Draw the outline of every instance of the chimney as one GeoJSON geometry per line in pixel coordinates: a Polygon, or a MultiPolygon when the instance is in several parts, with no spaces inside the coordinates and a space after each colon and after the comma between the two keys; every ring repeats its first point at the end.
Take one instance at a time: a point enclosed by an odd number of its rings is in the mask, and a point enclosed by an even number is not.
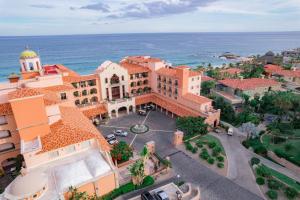
{"type": "Polygon", "coordinates": [[[14,73],[10,74],[8,78],[10,83],[14,83],[18,82],[20,78],[19,75],[18,75],[14,73]]]}
{"type": "Polygon", "coordinates": [[[263,74],[261,74],[261,78],[264,79],[265,77],[265,75],[263,74]]]}
{"type": "Polygon", "coordinates": [[[175,70],[176,68],[176,73],[179,79],[179,86],[181,90],[181,95],[185,95],[188,91],[188,84],[189,72],[190,68],[186,66],[182,66],[180,67],[176,67],[175,70]]]}
{"type": "Polygon", "coordinates": [[[239,76],[239,79],[242,80],[245,78],[243,76],[239,76]]]}
{"type": "Polygon", "coordinates": [[[292,67],[292,69],[291,67],[292,71],[296,71],[296,67],[292,67]]]}

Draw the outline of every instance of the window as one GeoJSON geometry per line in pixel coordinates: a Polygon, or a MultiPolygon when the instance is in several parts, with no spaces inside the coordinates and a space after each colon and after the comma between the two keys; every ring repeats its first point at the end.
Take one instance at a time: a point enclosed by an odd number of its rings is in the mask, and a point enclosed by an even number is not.
{"type": "Polygon", "coordinates": [[[73,92],[74,97],[78,97],[79,96],[79,92],[78,91],[74,91],[76,92],[73,92]]]}
{"type": "Polygon", "coordinates": [[[32,71],[34,70],[33,62],[32,64],[30,61],[29,66],[29,70],[32,71]]]}
{"type": "Polygon", "coordinates": [[[82,81],[81,83],[80,81],[80,87],[86,87],[86,82],[82,81]]]}
{"type": "Polygon", "coordinates": [[[105,83],[107,84],[108,83],[108,79],[106,77],[105,79],[105,83]]]}
{"type": "Polygon", "coordinates": [[[1,130],[0,133],[0,139],[5,138],[11,137],[11,134],[9,130],[1,130]]]}
{"type": "Polygon", "coordinates": [[[85,141],[81,143],[81,148],[86,148],[90,147],[91,144],[89,140],[87,141],[85,141]]]}
{"type": "Polygon", "coordinates": [[[194,89],[193,85],[192,87],[191,85],[191,89],[194,89]]]}
{"type": "Polygon", "coordinates": [[[80,100],[76,100],[75,103],[75,105],[80,105],[80,100]]]}
{"type": "Polygon", "coordinates": [[[0,147],[0,152],[3,152],[15,149],[15,145],[12,143],[3,143],[5,144],[1,144],[0,147]]]}
{"type": "Polygon", "coordinates": [[[97,90],[98,89],[94,88],[90,90],[90,94],[97,94],[97,90]]]}
{"type": "Polygon", "coordinates": [[[61,96],[61,100],[66,100],[67,98],[67,97],[66,93],[61,93],[60,96],[61,96]]]}
{"type": "Polygon", "coordinates": [[[75,82],[73,83],[72,84],[74,88],[78,88],[78,83],[75,82]]]}
{"type": "Polygon", "coordinates": [[[87,94],[87,90],[83,90],[82,93],[83,96],[86,96],[87,94]]]}
{"type": "Polygon", "coordinates": [[[130,77],[131,80],[133,80],[133,74],[131,74],[130,77]]]}
{"type": "Polygon", "coordinates": [[[192,78],[192,81],[194,81],[194,78],[192,78]]]}
{"type": "Polygon", "coordinates": [[[88,103],[88,99],[86,98],[82,100],[81,104],[87,104],[88,103]]]}
{"type": "Polygon", "coordinates": [[[4,116],[0,116],[0,125],[7,124],[7,120],[5,116],[3,115],[4,116]]]}
{"type": "Polygon", "coordinates": [[[35,198],[39,195],[35,194],[34,193],[33,198],[35,198]]]}
{"type": "Polygon", "coordinates": [[[48,157],[52,159],[58,157],[59,156],[59,152],[57,151],[53,151],[48,153],[48,157]]]}
{"type": "Polygon", "coordinates": [[[122,81],[124,81],[124,76],[121,76],[122,81]]]}
{"type": "Polygon", "coordinates": [[[89,80],[88,83],[89,86],[95,86],[96,84],[96,80],[89,80]]]}

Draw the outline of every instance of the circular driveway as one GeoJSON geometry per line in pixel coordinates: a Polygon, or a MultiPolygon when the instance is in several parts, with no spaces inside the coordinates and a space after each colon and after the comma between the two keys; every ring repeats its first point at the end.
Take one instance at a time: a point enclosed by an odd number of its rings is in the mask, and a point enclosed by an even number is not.
{"type": "Polygon", "coordinates": [[[172,144],[172,140],[174,131],[176,130],[176,126],[175,119],[165,115],[166,114],[156,111],[151,111],[145,116],[141,116],[137,114],[133,113],[134,114],[127,115],[109,120],[108,124],[104,125],[100,125],[98,128],[103,135],[105,136],[109,134],[113,133],[114,130],[123,130],[129,132],[127,137],[116,137],[120,141],[125,141],[129,144],[131,144],[134,149],[138,151],[142,149],[146,142],[155,141],[156,151],[160,156],[164,157],[178,151],[172,144]],[[144,124],[149,127],[149,131],[143,134],[138,135],[131,132],[130,127],[136,124],[144,124]]]}

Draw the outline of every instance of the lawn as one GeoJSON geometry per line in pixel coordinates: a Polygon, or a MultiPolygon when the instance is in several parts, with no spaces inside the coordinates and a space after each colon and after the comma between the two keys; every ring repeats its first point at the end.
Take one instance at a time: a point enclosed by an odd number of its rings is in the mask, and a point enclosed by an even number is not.
{"type": "Polygon", "coordinates": [[[263,165],[271,174],[271,176],[275,177],[282,182],[295,189],[299,192],[300,192],[300,183],[299,183],[296,181],[276,171],[264,165],[263,165]]]}
{"type": "Polygon", "coordinates": [[[201,136],[201,137],[196,139],[195,142],[198,143],[196,142],[200,141],[206,144],[206,143],[215,142],[217,145],[218,146],[222,149],[221,153],[224,155],[225,155],[225,151],[220,141],[215,137],[211,135],[207,134],[208,135],[201,136]]]}
{"type": "Polygon", "coordinates": [[[281,151],[285,153],[287,156],[287,157],[292,158],[287,160],[293,161],[297,163],[300,163],[300,147],[299,149],[300,143],[300,139],[288,139],[285,141],[275,144],[273,143],[273,139],[271,135],[268,135],[266,134],[262,136],[262,140],[263,144],[267,149],[272,151],[276,153],[276,149],[281,151]]]}

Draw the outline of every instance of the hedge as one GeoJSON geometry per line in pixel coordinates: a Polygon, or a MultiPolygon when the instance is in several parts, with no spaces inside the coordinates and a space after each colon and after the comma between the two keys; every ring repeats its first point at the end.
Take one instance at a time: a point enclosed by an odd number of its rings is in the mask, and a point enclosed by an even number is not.
{"type": "Polygon", "coordinates": [[[207,160],[209,164],[212,164],[210,165],[214,164],[215,161],[214,158],[208,158],[208,160],[207,160]]]}
{"type": "Polygon", "coordinates": [[[258,165],[260,163],[260,159],[255,157],[252,157],[251,160],[251,165],[253,166],[254,165],[258,165]]]}
{"type": "Polygon", "coordinates": [[[146,176],[143,181],[143,183],[139,186],[134,185],[132,182],[130,182],[119,187],[120,188],[115,189],[108,194],[102,197],[101,196],[101,200],[111,200],[116,198],[124,194],[131,192],[135,190],[141,189],[143,188],[154,184],[154,179],[150,176],[146,176]]]}
{"type": "Polygon", "coordinates": [[[259,185],[264,185],[265,183],[265,179],[262,177],[257,177],[256,179],[256,183],[259,185]]]}
{"type": "Polygon", "coordinates": [[[217,162],[217,167],[220,168],[224,168],[224,164],[219,162],[218,164],[217,162]]]}
{"type": "Polygon", "coordinates": [[[290,199],[295,199],[298,195],[298,194],[297,190],[293,188],[287,187],[284,192],[287,198],[290,199]]]}
{"type": "Polygon", "coordinates": [[[224,162],[224,157],[222,156],[218,156],[217,159],[219,162],[224,162]]]}

